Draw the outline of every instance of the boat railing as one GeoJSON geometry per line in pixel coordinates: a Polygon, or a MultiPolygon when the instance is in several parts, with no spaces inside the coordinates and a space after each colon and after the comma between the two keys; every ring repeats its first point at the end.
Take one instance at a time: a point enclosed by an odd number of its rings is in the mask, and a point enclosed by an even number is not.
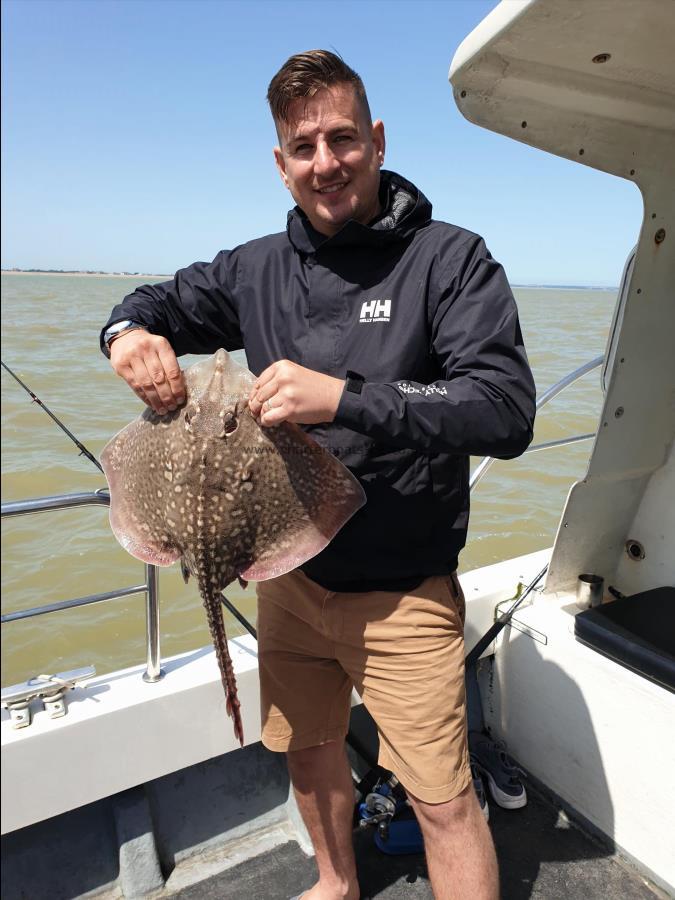
{"type": "MultiPolygon", "coordinates": [[[[564,390],[589,372],[601,366],[605,357],[601,355],[578,367],[544,392],[536,401],[536,410],[538,411],[564,390]]],[[[592,439],[596,436],[596,432],[585,434],[577,435],[551,441],[529,447],[524,453],[530,453],[545,450],[592,439]]],[[[494,457],[484,457],[474,470],[470,477],[469,486],[472,491],[495,461],[494,457]]]]}
{"type": "MultiPolygon", "coordinates": [[[[143,679],[148,682],[158,682],[162,677],[160,653],[159,602],[159,588],[157,568],[149,563],[145,565],[146,580],[143,584],[9,613],[2,615],[0,620],[3,624],[8,622],[141,593],[146,594],[146,621],[147,661],[143,679]]],[[[110,498],[107,489],[99,491],[60,495],[3,503],[1,509],[3,518],[48,511],[68,509],[92,505],[109,506],[110,498]]],[[[538,411],[566,388],[603,363],[603,356],[598,356],[567,375],[542,394],[535,404],[538,411]]],[[[591,439],[596,435],[591,433],[563,438],[532,446],[525,452],[529,453],[549,449],[591,439]]],[[[486,456],[476,468],[470,477],[470,490],[483,478],[495,459],[486,456]]]]}
{"type": "MultiPolygon", "coordinates": [[[[145,564],[145,583],[133,586],[4,614],[0,618],[2,624],[75,607],[79,607],[142,593],[146,595],[146,669],[143,675],[143,680],[150,683],[158,682],[163,676],[160,654],[159,587],[157,567],[150,564],[145,564]]],[[[107,490],[50,496],[26,500],[3,503],[1,508],[2,518],[58,510],[77,508],[88,506],[110,506],[110,498],[107,490]]]]}

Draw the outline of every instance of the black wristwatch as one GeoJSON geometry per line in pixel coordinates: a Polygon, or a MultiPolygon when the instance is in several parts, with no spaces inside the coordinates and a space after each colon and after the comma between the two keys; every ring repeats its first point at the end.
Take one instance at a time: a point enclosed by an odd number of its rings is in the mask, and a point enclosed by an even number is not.
{"type": "Polygon", "coordinates": [[[365,379],[362,375],[351,370],[346,371],[346,377],[345,390],[358,394],[361,394],[365,379]]]}

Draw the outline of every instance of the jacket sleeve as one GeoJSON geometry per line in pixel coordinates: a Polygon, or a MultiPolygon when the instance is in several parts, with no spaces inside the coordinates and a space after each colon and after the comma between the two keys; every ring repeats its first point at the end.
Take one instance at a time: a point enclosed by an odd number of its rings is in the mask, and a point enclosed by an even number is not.
{"type": "Polygon", "coordinates": [[[431,312],[431,351],[443,376],[429,385],[402,380],[391,383],[365,383],[360,394],[343,391],[335,422],[387,444],[433,452],[512,458],[522,454],[532,439],[535,408],[535,388],[524,346],[515,302],[503,269],[490,255],[481,238],[473,236],[459,259],[455,256],[446,267],[437,293],[438,301],[431,312]]]}
{"type": "Polygon", "coordinates": [[[125,319],[131,319],[145,325],[150,332],[167,338],[178,356],[187,353],[211,353],[222,347],[229,351],[242,348],[243,344],[235,298],[236,286],[240,276],[240,248],[230,251],[221,251],[211,263],[199,262],[178,271],[172,281],[139,287],[114,308],[108,321],[100,333],[100,344],[103,351],[103,334],[110,325],[125,319]]]}

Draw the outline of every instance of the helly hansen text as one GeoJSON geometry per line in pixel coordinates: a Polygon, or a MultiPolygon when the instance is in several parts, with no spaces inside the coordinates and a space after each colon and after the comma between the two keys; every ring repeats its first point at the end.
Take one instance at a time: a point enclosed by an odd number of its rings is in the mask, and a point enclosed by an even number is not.
{"type": "Polygon", "coordinates": [[[373,300],[363,302],[360,314],[360,323],[379,322],[389,322],[391,313],[391,299],[373,300]]]}

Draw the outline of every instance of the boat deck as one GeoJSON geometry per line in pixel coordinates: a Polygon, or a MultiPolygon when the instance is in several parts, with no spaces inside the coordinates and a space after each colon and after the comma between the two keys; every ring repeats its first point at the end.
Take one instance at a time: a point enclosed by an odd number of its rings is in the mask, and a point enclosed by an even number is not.
{"type": "MultiPolygon", "coordinates": [[[[564,812],[528,785],[529,803],[521,810],[505,811],[492,804],[490,808],[490,824],[497,850],[501,874],[502,900],[525,900],[530,897],[551,900],[651,900],[668,896],[647,882],[634,870],[568,820],[564,812]]],[[[214,900],[224,898],[259,898],[263,900],[288,900],[308,889],[316,879],[314,861],[304,855],[296,843],[290,842],[272,851],[245,862],[209,879],[170,895],[181,900],[214,900]]],[[[375,848],[371,831],[354,833],[362,898],[421,900],[433,897],[423,855],[387,856],[375,848]]]]}

